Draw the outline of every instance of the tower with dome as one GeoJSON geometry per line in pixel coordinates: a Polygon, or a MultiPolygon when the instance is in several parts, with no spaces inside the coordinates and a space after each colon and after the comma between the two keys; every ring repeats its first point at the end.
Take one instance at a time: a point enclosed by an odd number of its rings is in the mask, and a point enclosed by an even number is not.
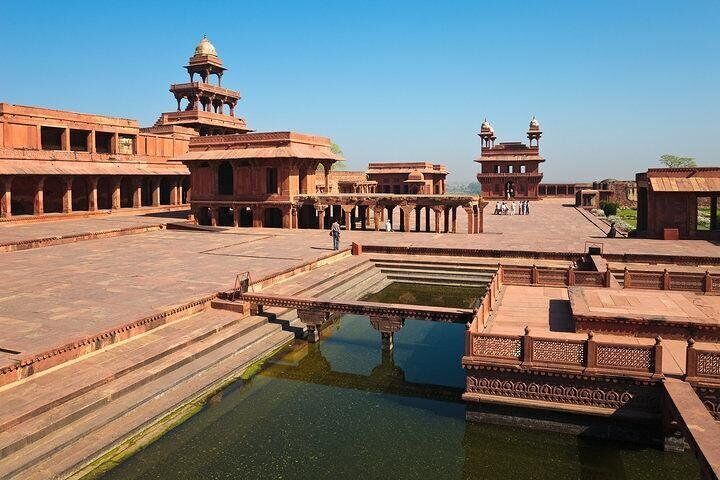
{"type": "Polygon", "coordinates": [[[546,160],[539,155],[539,143],[542,132],[540,124],[536,118],[532,117],[527,131],[528,145],[521,142],[501,142],[496,145],[496,137],[494,129],[487,119],[483,121],[479,134],[481,141],[481,156],[475,160],[481,165],[481,170],[477,175],[483,197],[492,200],[506,199],[527,200],[536,200],[540,198],[538,188],[543,176],[539,168],[540,163],[546,160]]]}

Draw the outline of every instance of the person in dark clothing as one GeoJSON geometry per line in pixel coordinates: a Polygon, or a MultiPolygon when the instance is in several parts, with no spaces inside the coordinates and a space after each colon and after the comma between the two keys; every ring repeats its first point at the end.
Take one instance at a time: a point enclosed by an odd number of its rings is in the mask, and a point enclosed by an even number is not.
{"type": "Polygon", "coordinates": [[[610,230],[608,231],[607,236],[609,238],[615,238],[617,235],[617,230],[615,226],[615,225],[614,221],[610,226],[610,230]]]}

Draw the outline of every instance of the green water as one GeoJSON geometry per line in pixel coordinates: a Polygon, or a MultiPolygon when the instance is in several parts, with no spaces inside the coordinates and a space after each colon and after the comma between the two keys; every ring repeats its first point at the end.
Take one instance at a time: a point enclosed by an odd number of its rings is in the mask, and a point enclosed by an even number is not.
{"type": "Polygon", "coordinates": [[[517,479],[681,479],[698,477],[698,468],[693,456],[664,453],[654,449],[512,428],[465,423],[465,405],[459,399],[465,378],[460,364],[465,326],[409,320],[396,336],[394,353],[381,353],[379,334],[369,326],[368,318],[348,315],[327,330],[320,344],[302,344],[271,360],[263,371],[246,382],[238,382],[218,395],[198,414],[102,477],[121,480],[178,479],[517,479]]]}
{"type": "Polygon", "coordinates": [[[367,295],[361,299],[367,301],[385,303],[393,303],[460,308],[471,308],[475,300],[482,298],[485,292],[485,286],[473,287],[447,286],[395,282],[376,293],[367,295]]]}

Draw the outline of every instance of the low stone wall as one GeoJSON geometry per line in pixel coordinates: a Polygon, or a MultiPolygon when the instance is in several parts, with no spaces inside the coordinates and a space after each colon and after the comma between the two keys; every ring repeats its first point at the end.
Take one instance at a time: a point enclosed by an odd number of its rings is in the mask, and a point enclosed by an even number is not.
{"type": "Polygon", "coordinates": [[[716,420],[720,421],[720,351],[717,347],[717,344],[707,344],[697,343],[692,339],[688,341],[686,357],[686,372],[685,381],[691,384],[707,409],[716,420]]]}
{"type": "Polygon", "coordinates": [[[161,230],[166,228],[165,224],[150,225],[135,227],[131,227],[94,232],[90,232],[51,237],[10,242],[0,244],[0,251],[5,253],[10,252],[51,246],[77,242],[81,241],[137,234],[161,230]]]}

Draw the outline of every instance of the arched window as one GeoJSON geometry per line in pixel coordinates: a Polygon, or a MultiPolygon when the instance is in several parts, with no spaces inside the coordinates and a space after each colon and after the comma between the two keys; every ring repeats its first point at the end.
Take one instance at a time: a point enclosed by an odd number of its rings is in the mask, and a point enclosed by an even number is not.
{"type": "Polygon", "coordinates": [[[228,162],[222,162],[218,168],[218,194],[223,195],[233,195],[233,169],[232,165],[228,162]]]}

